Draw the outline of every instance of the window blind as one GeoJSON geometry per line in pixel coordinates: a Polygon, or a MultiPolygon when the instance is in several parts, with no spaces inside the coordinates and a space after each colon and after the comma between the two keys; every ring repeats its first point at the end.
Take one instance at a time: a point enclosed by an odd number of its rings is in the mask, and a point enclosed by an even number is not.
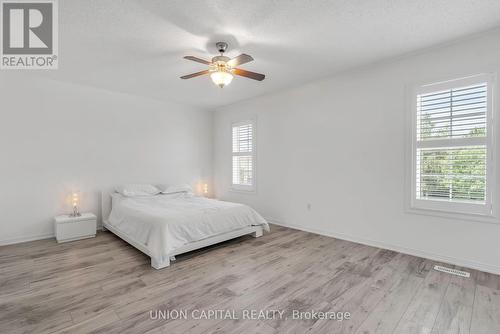
{"type": "Polygon", "coordinates": [[[487,84],[481,84],[473,86],[435,92],[418,96],[417,103],[417,136],[419,140],[429,140],[441,138],[454,138],[485,137],[486,133],[487,91],[487,84]]]}
{"type": "Polygon", "coordinates": [[[488,86],[486,82],[478,84],[436,91],[417,95],[416,150],[416,199],[445,200],[455,202],[472,202],[484,204],[486,199],[487,175],[487,126],[488,86]]]}
{"type": "Polygon", "coordinates": [[[232,126],[232,184],[243,186],[252,187],[254,183],[254,142],[253,144],[254,136],[253,122],[244,122],[232,126]]]}

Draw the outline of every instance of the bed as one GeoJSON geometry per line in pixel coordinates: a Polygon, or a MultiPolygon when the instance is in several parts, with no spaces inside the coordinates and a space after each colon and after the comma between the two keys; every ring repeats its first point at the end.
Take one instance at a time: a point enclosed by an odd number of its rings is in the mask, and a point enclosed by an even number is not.
{"type": "Polygon", "coordinates": [[[102,192],[102,206],[103,228],[110,231],[150,257],[152,268],[161,269],[170,266],[170,260],[177,255],[235,238],[249,234],[255,237],[261,237],[265,231],[269,231],[268,223],[254,210],[248,206],[243,204],[221,201],[197,196],[187,193],[165,194],[143,197],[127,197],[110,190],[110,192],[102,192]]]}

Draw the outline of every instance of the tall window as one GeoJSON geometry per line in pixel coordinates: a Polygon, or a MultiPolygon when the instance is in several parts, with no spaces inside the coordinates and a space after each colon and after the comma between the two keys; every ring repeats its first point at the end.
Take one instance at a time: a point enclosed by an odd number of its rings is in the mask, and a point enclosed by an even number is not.
{"type": "Polygon", "coordinates": [[[413,169],[412,206],[418,208],[465,213],[490,215],[492,210],[491,199],[492,154],[491,145],[492,79],[488,76],[483,75],[420,87],[414,94],[413,141],[413,169]]]}
{"type": "Polygon", "coordinates": [[[255,130],[253,121],[243,121],[232,125],[232,188],[240,190],[247,190],[251,191],[255,189],[255,155],[254,134],[255,130]]]}

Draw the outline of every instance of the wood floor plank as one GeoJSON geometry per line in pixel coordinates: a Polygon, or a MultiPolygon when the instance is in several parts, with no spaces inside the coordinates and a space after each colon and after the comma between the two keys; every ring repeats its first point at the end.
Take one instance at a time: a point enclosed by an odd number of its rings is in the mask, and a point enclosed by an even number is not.
{"type": "Polygon", "coordinates": [[[107,325],[120,320],[116,314],[112,311],[108,311],[99,314],[84,321],[79,322],[75,325],[69,326],[61,330],[54,332],[54,334],[84,334],[92,332],[97,331],[107,325]]]}
{"type": "Polygon", "coordinates": [[[205,333],[216,334],[264,334],[271,334],[278,333],[275,329],[269,326],[265,322],[259,321],[248,320],[244,320],[236,323],[226,322],[221,323],[217,326],[205,332],[205,333]]]}
{"type": "Polygon", "coordinates": [[[432,270],[427,275],[423,283],[415,295],[397,327],[395,331],[397,333],[430,333],[433,327],[449,284],[451,279],[451,275],[432,270]]]}
{"type": "Polygon", "coordinates": [[[479,334],[500,333],[500,290],[495,290],[482,285],[477,285],[475,293],[473,313],[471,322],[470,333],[479,334]]]}
{"type": "Polygon", "coordinates": [[[349,312],[351,320],[347,321],[337,322],[334,327],[330,320],[319,321],[312,327],[314,332],[322,333],[323,332],[338,333],[354,333],[374,310],[377,307],[389,290],[407,278],[396,273],[389,267],[385,267],[361,284],[357,293],[350,298],[338,298],[332,303],[331,308],[333,310],[349,312]]]}
{"type": "MultiPolygon", "coordinates": [[[[458,276],[452,276],[436,319],[432,330],[432,334],[445,333],[449,334],[456,333],[469,333],[471,319],[474,299],[475,281],[471,278],[466,278],[458,276]]],[[[455,268],[459,270],[464,270],[464,268],[455,268]]]]}
{"type": "Polygon", "coordinates": [[[376,307],[372,311],[356,332],[359,334],[392,333],[400,320],[407,309],[410,302],[423,281],[423,278],[410,274],[398,281],[384,296],[376,307]]]}

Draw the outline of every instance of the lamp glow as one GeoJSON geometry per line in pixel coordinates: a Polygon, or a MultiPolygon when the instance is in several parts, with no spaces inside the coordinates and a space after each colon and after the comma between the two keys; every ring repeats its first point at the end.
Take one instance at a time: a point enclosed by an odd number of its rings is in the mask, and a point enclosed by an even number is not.
{"type": "Polygon", "coordinates": [[[217,85],[222,88],[230,84],[233,78],[233,76],[229,71],[225,70],[219,70],[211,73],[210,76],[213,82],[217,85]]]}
{"type": "Polygon", "coordinates": [[[80,201],[79,195],[77,192],[73,192],[72,195],[72,205],[73,211],[71,215],[70,213],[70,216],[75,217],[81,216],[81,215],[78,208],[80,201]]]}
{"type": "Polygon", "coordinates": [[[203,186],[203,192],[206,197],[208,194],[208,185],[206,182],[203,186]]]}

